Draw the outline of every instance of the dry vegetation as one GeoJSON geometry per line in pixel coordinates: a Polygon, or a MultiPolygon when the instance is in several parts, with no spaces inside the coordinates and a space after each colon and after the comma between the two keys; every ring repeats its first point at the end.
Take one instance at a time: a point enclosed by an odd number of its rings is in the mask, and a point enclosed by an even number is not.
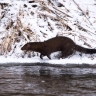
{"type": "MultiPolygon", "coordinates": [[[[85,13],[74,0],[73,1],[79,9],[75,11],[81,12],[79,13],[84,17],[83,21],[86,24],[87,28],[86,28],[83,26],[81,24],[78,20],[72,20],[73,16],[70,12],[70,9],[66,8],[64,5],[59,2],[58,1],[57,5],[54,5],[54,2],[56,2],[56,0],[34,0],[28,2],[32,7],[33,8],[38,8],[37,13],[36,13],[28,7],[27,3],[22,6],[25,8],[19,7],[19,12],[12,16],[15,16],[15,21],[10,15],[10,18],[6,16],[8,16],[8,12],[10,11],[10,7],[15,6],[5,3],[0,3],[0,10],[4,10],[1,12],[0,19],[1,19],[3,24],[5,28],[5,32],[0,31],[0,34],[5,34],[5,36],[1,38],[0,43],[0,54],[5,55],[7,55],[9,52],[11,56],[15,51],[17,47],[20,48],[21,48],[21,46],[27,42],[32,41],[41,41],[40,36],[39,34],[41,34],[43,39],[48,37],[49,35],[48,30],[49,31],[51,32],[54,33],[55,29],[56,28],[61,31],[57,31],[55,36],[58,35],[62,35],[69,36],[69,35],[73,36],[73,37],[75,41],[75,36],[78,36],[78,38],[83,40],[87,47],[92,47],[89,43],[88,45],[87,39],[89,39],[78,33],[77,32],[79,29],[82,32],[87,32],[94,35],[95,33],[89,30],[92,26],[92,24],[88,18],[89,11],[87,9],[85,13]],[[37,21],[39,20],[43,20],[47,25],[48,31],[46,32],[45,32],[41,30],[44,26],[43,25],[41,26],[36,22],[39,29],[39,33],[34,30],[32,26],[30,23],[24,23],[21,18],[26,18],[26,22],[28,18],[33,17],[34,17],[35,14],[37,14],[37,21]],[[28,9],[29,8],[29,12],[24,9],[24,8],[28,9]],[[3,20],[4,18],[8,18],[4,21],[3,20]],[[51,23],[54,22],[54,24],[51,23]],[[63,11],[62,9],[63,7],[63,11]],[[6,9],[8,10],[5,10],[6,9]]],[[[94,39],[93,41],[95,42],[94,39]]],[[[34,55],[33,53],[32,55],[34,55]]]]}

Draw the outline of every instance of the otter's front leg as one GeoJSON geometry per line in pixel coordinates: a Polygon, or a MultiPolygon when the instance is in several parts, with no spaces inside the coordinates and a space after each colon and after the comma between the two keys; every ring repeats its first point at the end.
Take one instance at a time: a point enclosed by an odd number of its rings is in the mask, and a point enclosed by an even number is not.
{"type": "Polygon", "coordinates": [[[47,54],[47,56],[50,60],[51,59],[50,54],[47,54]]]}
{"type": "Polygon", "coordinates": [[[44,53],[44,55],[40,54],[40,58],[43,59],[43,56],[47,56],[50,60],[51,59],[50,54],[45,55],[44,53]]]}
{"type": "Polygon", "coordinates": [[[40,53],[40,58],[43,59],[43,55],[41,54],[40,53]]]}

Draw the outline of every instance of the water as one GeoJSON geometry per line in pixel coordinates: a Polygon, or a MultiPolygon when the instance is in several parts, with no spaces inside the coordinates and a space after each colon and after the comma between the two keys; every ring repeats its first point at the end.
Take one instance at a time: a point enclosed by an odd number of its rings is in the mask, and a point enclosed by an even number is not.
{"type": "Polygon", "coordinates": [[[67,66],[68,67],[60,66],[45,66],[41,64],[35,66],[35,63],[34,66],[31,66],[31,64],[27,65],[28,64],[17,66],[20,64],[14,65],[13,63],[11,67],[11,64],[6,65],[6,66],[2,64],[2,66],[0,66],[0,96],[96,96],[96,68],[90,67],[86,66],[88,67],[81,66],[77,67],[67,66]]]}

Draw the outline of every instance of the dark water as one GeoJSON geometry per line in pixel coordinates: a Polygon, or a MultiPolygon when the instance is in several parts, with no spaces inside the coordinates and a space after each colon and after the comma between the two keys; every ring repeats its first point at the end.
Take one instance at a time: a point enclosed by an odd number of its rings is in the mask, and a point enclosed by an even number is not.
{"type": "Polygon", "coordinates": [[[0,65],[0,96],[96,96],[96,68],[91,67],[91,68],[87,66],[88,67],[84,67],[84,68],[80,66],[78,67],[70,67],[56,66],[58,67],[50,66],[38,65],[34,66],[28,65],[26,64],[22,66],[23,65],[17,66],[20,64],[9,66],[3,66],[3,63],[1,67],[0,65]]]}

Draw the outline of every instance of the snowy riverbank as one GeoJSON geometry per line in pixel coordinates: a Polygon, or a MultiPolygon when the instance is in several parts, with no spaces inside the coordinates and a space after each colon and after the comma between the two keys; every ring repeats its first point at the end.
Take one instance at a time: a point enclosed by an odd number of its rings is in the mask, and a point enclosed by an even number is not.
{"type": "Polygon", "coordinates": [[[64,65],[69,64],[82,64],[80,65],[84,64],[88,64],[92,65],[96,64],[96,59],[95,57],[92,61],[92,58],[87,59],[89,58],[85,56],[87,55],[83,56],[85,57],[82,57],[75,55],[75,56],[68,58],[64,59],[60,59],[54,58],[51,60],[50,60],[46,57],[45,56],[43,60],[38,57],[26,58],[28,57],[24,58],[18,58],[14,57],[16,58],[12,57],[11,57],[4,58],[6,57],[0,57],[0,64],[5,63],[5,64],[8,63],[14,63],[12,64],[17,63],[33,63],[31,64],[38,63],[43,63],[56,64],[64,65]]]}
{"type": "Polygon", "coordinates": [[[96,64],[96,54],[92,55],[88,54],[80,54],[82,55],[81,57],[79,53],[74,54],[69,58],[61,59],[59,60],[53,56],[52,55],[52,60],[50,60],[46,57],[45,56],[43,60],[40,59],[38,54],[35,52],[27,53],[25,54],[22,50],[21,52],[21,47],[26,43],[30,41],[31,42],[38,42],[43,41],[56,36],[66,36],[70,38],[77,44],[84,47],[96,49],[96,9],[96,1],[94,0],[47,0],[49,1],[43,0],[1,0],[0,3],[0,63],[34,63],[38,62],[42,63],[61,64],[96,64]]]}

